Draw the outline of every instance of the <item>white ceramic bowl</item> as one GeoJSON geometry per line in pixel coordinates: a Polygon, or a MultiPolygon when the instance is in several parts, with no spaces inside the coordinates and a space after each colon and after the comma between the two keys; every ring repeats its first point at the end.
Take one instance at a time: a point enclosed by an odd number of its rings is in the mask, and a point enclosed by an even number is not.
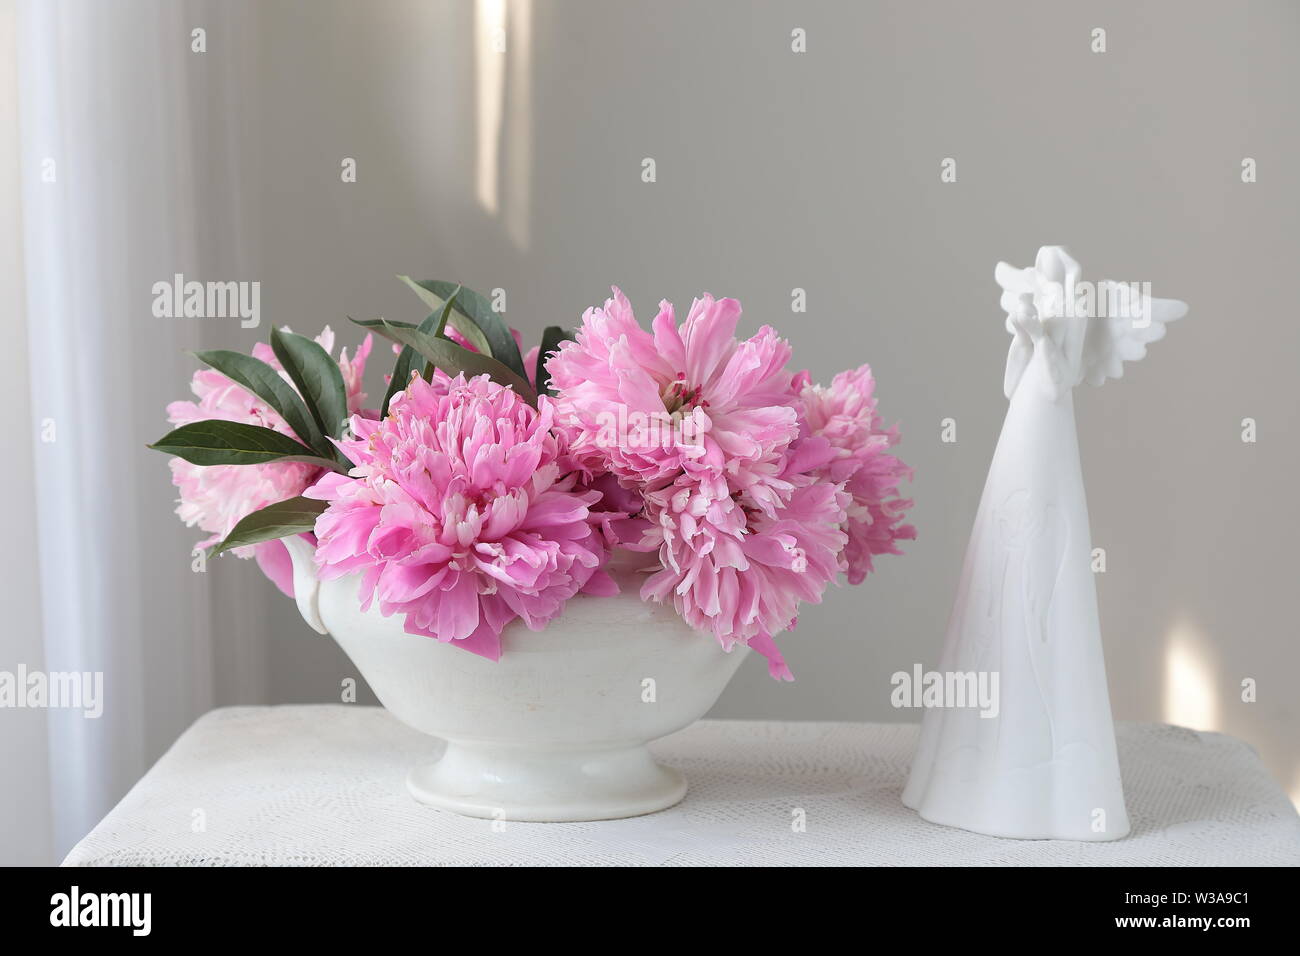
{"type": "Polygon", "coordinates": [[[404,633],[402,616],[382,617],[376,604],[363,613],[358,602],[359,575],[321,583],[315,577],[311,545],[299,537],[284,539],[294,560],[297,603],[308,624],[337,640],[387,709],[410,727],[446,740],[445,749],[435,762],[415,768],[407,778],[411,794],[424,803],[477,817],[546,822],[597,820],[641,815],[675,805],[687,791],[682,775],[655,762],[644,744],[690,725],[713,705],[747,653],[743,647],[726,654],[712,638],[692,631],[670,607],[644,603],[638,596],[640,580],[622,555],[609,567],[622,592],[614,597],[575,596],[543,632],[532,632],[516,621],[502,632],[502,658],[496,663],[430,638],[404,633]]]}

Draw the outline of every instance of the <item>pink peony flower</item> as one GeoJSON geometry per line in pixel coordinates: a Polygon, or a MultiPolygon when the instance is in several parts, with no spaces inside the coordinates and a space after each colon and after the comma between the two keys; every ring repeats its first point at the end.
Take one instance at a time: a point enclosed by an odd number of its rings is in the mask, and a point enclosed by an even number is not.
{"type": "Polygon", "coordinates": [[[873,568],[873,554],[901,554],[896,541],[916,539],[916,528],[901,521],[913,502],[898,496],[899,482],[912,477],[912,470],[888,451],[899,439],[897,428],[883,429],[874,396],[874,380],[870,367],[866,365],[837,375],[829,388],[810,384],[803,389],[802,396],[809,434],[826,439],[833,450],[833,457],[818,469],[818,475],[828,481],[842,484],[851,497],[845,524],[847,543],[843,557],[849,583],[858,585],[873,568]]]}
{"type": "Polygon", "coordinates": [[[389,417],[379,422],[353,418],[355,439],[338,443],[356,465],[350,477],[327,473],[305,494],[331,503],[314,526],[318,540],[316,559],[323,581],[360,571],[363,608],[377,597],[382,614],[404,613],[406,632],[434,637],[495,660],[500,654],[500,632],[517,617],[533,630],[541,629],[577,591],[609,595],[617,590],[602,568],[609,556],[592,509],[601,499],[601,492],[576,486],[576,476],[560,473],[561,443],[552,432],[554,408],[544,395],[536,411],[510,389],[481,376],[468,380],[439,375],[430,383],[417,376],[391,401],[389,417]]]}
{"type": "Polygon", "coordinates": [[[566,436],[574,464],[590,475],[613,474],[626,492],[639,492],[644,500],[640,512],[625,501],[620,508],[632,517],[610,523],[624,542],[639,524],[640,540],[627,546],[657,552],[660,566],[642,588],[643,599],[670,602],[691,627],[713,634],[726,650],[744,643],[766,656],[772,676],[791,679],[772,637],[794,626],[800,602],[817,602],[842,570],[858,584],[871,568],[871,555],[896,550],[895,540],[916,534],[900,520],[909,503],[896,497],[898,483],[910,470],[886,451],[898,439],[895,431],[883,431],[876,413],[869,368],[840,375],[829,390],[811,386],[808,375],[788,372],[789,346],[767,326],[743,343],[733,336],[741,309],[733,299],[698,298],[679,330],[670,303],[662,303],[651,334],[640,329],[625,297],[616,289],[604,308],[587,310],[575,341],[563,343],[547,363],[557,394],[557,426],[566,436]]]}
{"type": "MultiPolygon", "coordinates": [[[[363,409],[362,379],[372,340],[339,356],[353,435],[336,443],[356,464],[347,477],[300,463],[202,467],[171,461],[183,519],[220,539],[249,512],[300,493],[329,503],[315,524],[316,561],[322,580],[358,573],[363,610],[377,598],[382,615],[403,614],[405,629],[497,660],[503,627],[517,619],[540,631],[576,593],[611,594],[618,590],[603,569],[613,548],[622,546],[656,555],[640,597],[672,605],[685,621],[729,650],[745,644],[767,658],[772,677],[793,679],[773,637],[795,626],[802,602],[817,603],[841,571],[856,585],[870,572],[875,554],[899,553],[897,541],[916,537],[897,488],[912,471],[890,452],[899,434],[880,423],[869,366],[839,374],[826,389],[789,370],[790,346],[766,325],[748,340],[736,339],[740,303],[703,295],[679,327],[666,300],[648,331],[639,328],[629,302],[616,287],[611,299],[585,313],[575,341],[564,341],[546,363],[557,398],[539,397],[537,409],[486,376],[415,375],[393,398],[386,419],[363,409]]],[[[219,372],[202,369],[191,384],[198,401],[173,403],[167,411],[174,425],[214,418],[253,423],[293,436],[283,418],[219,372]]],[[[236,551],[255,558],[268,576],[292,596],[292,566],[282,541],[236,551]]],[[[284,374],[269,345],[258,345],[252,353],[284,374]]],[[[522,356],[532,382],[538,348],[522,356]]],[[[327,327],[316,341],[332,352],[335,338],[327,327]]],[[[448,338],[474,349],[452,326],[448,338]]]]}
{"type": "Polygon", "coordinates": [[[645,514],[650,526],[637,548],[657,550],[662,567],[642,586],[642,599],[672,603],[679,614],[694,628],[712,634],[727,651],[737,644],[748,645],[768,659],[770,675],[778,679],[793,680],[772,636],[795,626],[800,602],[817,603],[840,569],[840,554],[847,540],[842,528],[849,497],[837,484],[789,471],[783,475],[793,489],[769,511],[756,507],[746,494],[732,495],[724,478],[682,475],[671,485],[647,493],[645,514]]]}
{"type": "MultiPolygon", "coordinates": [[[[203,549],[223,539],[244,517],[260,508],[301,494],[320,474],[320,469],[302,462],[274,462],[258,465],[196,465],[179,458],[170,459],[170,469],[180,496],[176,512],[188,526],[196,526],[210,534],[196,546],[203,549]]],[[[174,426],[215,419],[263,426],[300,440],[277,411],[218,371],[204,368],[194,373],[191,388],[198,401],[175,401],[168,406],[168,421],[174,426]]],[[[257,557],[259,566],[280,589],[292,597],[292,575],[286,548],[279,540],[233,549],[233,553],[242,558],[257,557]]],[[[339,360],[348,394],[349,410],[358,413],[365,397],[360,384],[372,341],[368,335],[351,360],[344,349],[339,360]]],[[[259,342],[252,354],[278,370],[282,369],[268,345],[259,342]]],[[[328,351],[333,351],[334,337],[328,326],[315,340],[328,351]]]]}
{"type": "Polygon", "coordinates": [[[626,298],[616,287],[603,308],[587,310],[574,341],[564,341],[546,364],[556,391],[556,425],[565,435],[576,462],[591,474],[609,471],[626,484],[655,487],[683,473],[724,474],[738,486],[764,480],[761,464],[772,459],[799,434],[791,374],[785,369],[790,347],[767,326],[743,343],[734,336],[741,309],[734,299],[715,300],[708,294],[696,300],[679,330],[671,304],[663,301],[651,333],[640,328],[626,298]]]}

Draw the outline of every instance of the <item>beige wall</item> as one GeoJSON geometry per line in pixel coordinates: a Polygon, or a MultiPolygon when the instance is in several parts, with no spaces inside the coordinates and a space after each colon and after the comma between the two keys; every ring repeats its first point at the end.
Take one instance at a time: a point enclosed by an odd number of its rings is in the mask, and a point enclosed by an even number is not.
{"type": "MultiPolygon", "coordinates": [[[[913,720],[888,704],[889,674],[936,658],[976,503],[1005,408],[1000,385],[1007,341],[991,271],[998,258],[1028,265],[1040,243],[1067,243],[1090,276],[1152,281],[1156,294],[1185,298],[1192,313],[1121,380],[1076,396],[1095,543],[1107,549],[1108,569],[1098,583],[1114,708],[1120,719],[1175,720],[1248,739],[1293,794],[1300,797],[1295,590],[1298,329],[1287,284],[1300,257],[1296,226],[1300,8],[1288,3],[997,3],[534,3],[530,9],[530,36],[511,31],[497,141],[496,213],[475,199],[484,155],[475,123],[497,117],[495,102],[475,97],[474,69],[456,53],[469,5],[372,4],[304,25],[292,5],[274,5],[261,38],[263,139],[253,181],[263,192],[267,299],[294,321],[318,321],[350,311],[411,318],[419,310],[388,276],[411,269],[509,290],[509,316],[534,338],[545,324],[572,321],[618,282],[641,309],[706,290],[742,299],[748,329],[768,321],[792,336],[798,361],[822,378],[864,359],[875,366],[884,413],[903,427],[921,538],[860,588],[833,590],[784,643],[798,682],[777,687],[756,661],[746,665],[715,711],[723,717],[913,720]],[[359,159],[359,183],[342,187],[334,172],[342,155],[359,159]],[[791,288],[807,289],[808,314],[790,314],[791,288]],[[807,30],[807,53],[790,53],[791,28],[807,30]],[[939,183],[943,158],[957,159],[957,183],[939,183]],[[1107,29],[1107,53],[1090,52],[1091,29],[1107,29]],[[1258,183],[1241,183],[1241,160],[1257,159],[1258,183]],[[1242,418],[1258,420],[1258,442],[1241,443],[1242,418]],[[640,182],[642,158],[656,158],[658,182],[640,182]],[[958,442],[940,442],[940,421],[956,418],[958,442]],[[1258,702],[1241,702],[1242,679],[1258,681],[1258,702]]],[[[310,688],[301,681],[302,655],[313,640],[282,605],[275,612],[294,636],[274,645],[275,692],[301,698],[332,691],[336,655],[315,644],[310,688]]]]}

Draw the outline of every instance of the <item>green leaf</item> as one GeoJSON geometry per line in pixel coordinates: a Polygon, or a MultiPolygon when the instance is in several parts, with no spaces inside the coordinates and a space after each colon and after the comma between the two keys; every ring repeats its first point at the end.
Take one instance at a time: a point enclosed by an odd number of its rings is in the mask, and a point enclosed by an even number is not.
{"type": "Polygon", "coordinates": [[[338,365],[319,344],[304,336],[273,328],[271,334],[271,345],[274,353],[294,383],[320,429],[326,436],[339,437],[348,416],[346,390],[338,365]]]}
{"type": "Polygon", "coordinates": [[[572,339],[573,335],[571,331],[558,326],[549,326],[544,330],[536,362],[535,378],[537,390],[553,396],[555,392],[550,385],[550,376],[545,367],[545,363],[550,354],[554,352],[562,341],[572,339]]]}
{"type": "MultiPolygon", "coordinates": [[[[447,299],[443,308],[437,317],[435,325],[432,330],[421,327],[420,332],[430,332],[436,338],[445,339],[445,330],[456,301],[456,296],[460,291],[460,287],[447,299]]],[[[423,374],[426,381],[431,381],[434,367],[433,362],[427,362],[423,374]]],[[[431,315],[426,322],[435,317],[431,315]]]]}
{"type": "Polygon", "coordinates": [[[301,461],[338,471],[342,469],[337,461],[319,456],[311,449],[289,437],[273,430],[259,426],[222,420],[209,420],[182,425],[148,447],[199,465],[232,464],[236,465],[259,464],[278,460],[301,461]]]}
{"type": "Polygon", "coordinates": [[[311,499],[299,496],[267,506],[244,517],[223,540],[210,549],[209,556],[213,557],[233,548],[260,543],[314,530],[315,520],[328,506],[328,502],[311,499]]]}
{"type": "MultiPolygon", "coordinates": [[[[403,347],[397,357],[379,411],[381,420],[387,416],[392,397],[409,383],[416,352],[409,347],[403,347]]],[[[364,328],[375,331],[383,337],[385,319],[363,320],[348,316],[350,321],[364,328]]],[[[414,324],[394,321],[393,326],[407,328],[417,328],[414,324]]],[[[435,319],[435,315],[430,315],[422,325],[435,319]]]]}
{"type": "Polygon", "coordinates": [[[380,408],[380,416],[381,420],[387,416],[392,398],[400,391],[404,390],[409,383],[412,374],[416,355],[415,351],[408,346],[403,348],[399,354],[380,408]]]}
{"type": "MultiPolygon", "coordinates": [[[[399,391],[406,387],[415,368],[417,352],[408,345],[403,347],[396,360],[387,389],[380,407],[380,419],[386,417],[392,397],[399,391]]],[[[409,323],[395,322],[387,323],[395,327],[415,329],[438,336],[443,334],[451,306],[450,301],[443,306],[441,312],[431,313],[418,327],[409,323]]],[[[384,335],[385,320],[363,320],[349,319],[355,323],[369,329],[377,330],[380,335],[384,335]]]]}
{"type": "MultiPolygon", "coordinates": [[[[462,291],[462,287],[458,285],[452,293],[446,300],[442,309],[438,314],[435,327],[431,329],[425,328],[422,324],[421,331],[430,332],[436,337],[445,338],[445,330],[454,308],[459,308],[457,300],[462,291]]],[[[426,324],[433,319],[432,315],[426,320],[426,324]]]]}
{"type": "Polygon", "coordinates": [[[264,362],[242,353],[226,350],[212,350],[193,353],[197,358],[243,387],[269,405],[280,414],[299,438],[307,445],[325,457],[334,457],[336,450],[326,439],[302,399],[277,371],[264,362]]]}
{"type": "MultiPolygon", "coordinates": [[[[466,317],[454,312],[452,324],[481,354],[492,355],[490,343],[481,329],[466,317]]],[[[398,276],[398,278],[410,287],[427,307],[437,316],[445,306],[446,299],[432,292],[408,276],[398,276]]]]}
{"type": "Polygon", "coordinates": [[[314,454],[305,455],[285,456],[276,461],[299,462],[310,464],[320,468],[328,469],[341,474],[347,474],[353,464],[347,458],[340,455],[339,458],[328,459],[314,454]]]}
{"type": "MultiPolygon", "coordinates": [[[[381,330],[387,325],[404,328],[419,328],[429,322],[429,318],[419,324],[394,320],[387,320],[382,318],[374,319],[358,319],[348,316],[349,321],[368,330],[376,331],[381,330]]],[[[435,311],[430,318],[436,320],[437,312],[435,311]]]]}
{"type": "Polygon", "coordinates": [[[464,289],[455,283],[441,280],[413,280],[405,276],[399,276],[428,304],[436,308],[458,292],[455,311],[451,318],[452,325],[481,352],[495,358],[522,378],[526,376],[518,346],[508,326],[485,297],[471,289],[464,289]]]}
{"type": "Polygon", "coordinates": [[[518,394],[531,404],[536,405],[536,394],[527,381],[490,356],[470,351],[452,342],[415,329],[405,328],[386,324],[384,328],[376,331],[392,340],[411,347],[432,364],[453,376],[463,371],[469,377],[486,374],[496,382],[512,387],[518,394]]]}

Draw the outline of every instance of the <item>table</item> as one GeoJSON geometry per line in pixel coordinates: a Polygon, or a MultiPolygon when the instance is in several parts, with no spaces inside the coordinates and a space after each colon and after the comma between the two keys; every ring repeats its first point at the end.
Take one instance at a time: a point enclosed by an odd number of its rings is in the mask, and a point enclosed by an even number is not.
{"type": "Polygon", "coordinates": [[[901,805],[899,797],[918,734],[918,725],[808,722],[703,721],[652,746],[659,759],[685,772],[692,786],[684,802],[670,810],[630,820],[575,824],[544,824],[470,819],[417,804],[406,792],[403,779],[411,766],[436,754],[439,742],[401,725],[382,709],[353,705],[224,708],[202,716],[66,858],[65,865],[648,865],[753,864],[1014,865],[1300,865],[1300,816],[1249,746],[1232,737],[1157,724],[1118,724],[1117,737],[1132,829],[1129,838],[1109,843],[1003,840],[929,824],[901,805]]]}

